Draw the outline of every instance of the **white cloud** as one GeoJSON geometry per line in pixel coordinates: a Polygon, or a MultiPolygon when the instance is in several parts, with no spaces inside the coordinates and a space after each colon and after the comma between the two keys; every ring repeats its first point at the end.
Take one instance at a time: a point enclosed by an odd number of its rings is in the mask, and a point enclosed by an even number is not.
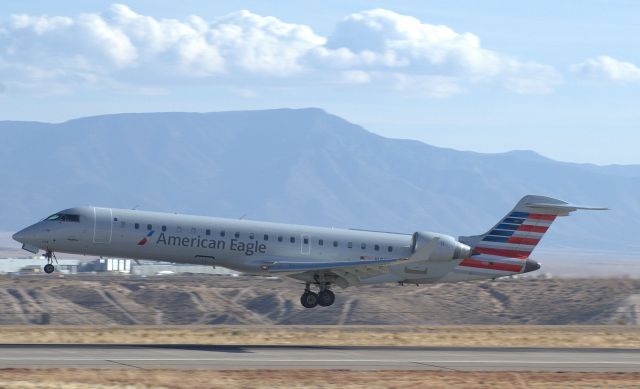
{"type": "Polygon", "coordinates": [[[427,96],[444,97],[459,93],[476,85],[495,85],[517,93],[548,93],[562,80],[560,76],[551,66],[530,62],[523,62],[500,53],[483,48],[478,37],[470,33],[459,33],[447,26],[426,24],[416,18],[381,9],[360,12],[350,15],[336,25],[334,33],[328,38],[317,35],[309,26],[286,22],[274,17],[257,15],[248,11],[238,11],[209,22],[196,15],[183,19],[160,19],[136,13],[124,4],[114,4],[104,13],[91,13],[74,16],[53,16],[13,15],[8,23],[0,24],[0,77],[24,88],[28,85],[67,91],[83,86],[103,87],[130,84],[146,88],[163,88],[175,80],[208,80],[227,83],[233,88],[244,89],[249,78],[256,83],[297,83],[301,77],[320,83],[329,80],[360,85],[378,84],[396,90],[421,89],[427,96]]]}
{"type": "Polygon", "coordinates": [[[61,17],[33,16],[23,14],[19,15],[12,15],[10,25],[14,30],[29,29],[39,35],[58,29],[67,27],[73,24],[73,19],[66,17],[61,17]]]}
{"type": "Polygon", "coordinates": [[[391,74],[394,79],[395,89],[404,92],[440,99],[445,98],[462,93],[463,89],[457,79],[453,77],[439,76],[407,76],[401,73],[391,74]]]}
{"type": "Polygon", "coordinates": [[[326,62],[331,66],[343,68],[355,67],[389,71],[395,74],[399,72],[409,78],[414,75],[418,78],[428,76],[453,77],[472,84],[487,83],[495,83],[518,93],[547,93],[563,80],[560,74],[551,66],[529,62],[522,62],[503,54],[483,48],[478,37],[470,33],[459,33],[447,26],[427,24],[413,17],[382,9],[376,9],[352,14],[339,23],[325,46],[316,50],[315,55],[326,62]]]}
{"type": "Polygon", "coordinates": [[[359,70],[350,70],[341,72],[342,80],[347,83],[358,84],[365,84],[371,82],[372,78],[370,74],[366,72],[359,70]]]}
{"type": "Polygon", "coordinates": [[[282,76],[286,76],[303,70],[299,61],[310,49],[324,44],[326,39],[317,35],[307,26],[282,22],[274,17],[265,17],[246,11],[241,11],[226,16],[215,21],[210,32],[211,39],[219,46],[227,58],[244,71],[282,76]]]}
{"type": "Polygon", "coordinates": [[[597,57],[588,59],[581,63],[572,65],[571,70],[575,73],[586,78],[596,80],[610,81],[624,83],[640,83],[640,68],[632,63],[618,60],[609,56],[599,56],[597,57]]]}

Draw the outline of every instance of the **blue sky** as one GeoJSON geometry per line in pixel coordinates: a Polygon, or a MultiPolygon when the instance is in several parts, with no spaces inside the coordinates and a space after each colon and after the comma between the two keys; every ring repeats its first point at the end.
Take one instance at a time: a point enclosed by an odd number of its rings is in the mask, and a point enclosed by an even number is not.
{"type": "Polygon", "coordinates": [[[0,119],[54,121],[89,115],[118,112],[239,110],[285,107],[320,107],[385,136],[417,139],[440,146],[485,152],[531,149],[554,159],[602,164],[640,164],[640,22],[640,3],[633,1],[540,1],[531,3],[494,1],[304,1],[240,1],[218,2],[185,0],[178,2],[132,1],[125,2],[91,1],[42,2],[8,1],[0,2],[0,119]]]}

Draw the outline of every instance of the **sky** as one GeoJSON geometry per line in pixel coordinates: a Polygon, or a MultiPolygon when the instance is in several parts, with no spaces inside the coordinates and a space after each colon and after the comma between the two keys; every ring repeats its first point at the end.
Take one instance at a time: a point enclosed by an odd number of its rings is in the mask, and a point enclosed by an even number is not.
{"type": "Polygon", "coordinates": [[[123,112],[190,111],[202,112],[290,107],[319,107],[386,137],[415,139],[438,146],[492,153],[526,148],[557,160],[601,164],[640,164],[640,2],[615,0],[511,2],[497,1],[237,1],[220,2],[185,0],[178,2],[136,1],[121,2],[76,0],[55,2],[5,0],[0,3],[0,120],[28,120],[58,122],[82,116],[123,112]]]}

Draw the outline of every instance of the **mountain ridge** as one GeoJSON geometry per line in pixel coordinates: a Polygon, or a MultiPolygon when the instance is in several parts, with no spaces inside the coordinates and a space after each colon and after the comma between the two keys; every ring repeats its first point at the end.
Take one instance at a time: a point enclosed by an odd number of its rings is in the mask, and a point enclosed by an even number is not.
{"type": "Polygon", "coordinates": [[[145,209],[233,217],[246,214],[253,219],[331,226],[402,231],[429,230],[458,235],[472,235],[486,231],[525,194],[538,194],[556,197],[574,203],[609,206],[615,210],[608,213],[581,213],[566,221],[560,219],[543,242],[549,247],[620,248],[640,251],[635,239],[640,230],[634,222],[640,215],[640,204],[634,193],[640,193],[640,166],[604,166],[559,162],[527,150],[493,154],[462,151],[434,146],[415,140],[387,138],[318,108],[194,113],[131,113],[100,115],[54,123],[3,121],[0,126],[5,145],[0,161],[7,167],[0,172],[0,182],[8,183],[0,195],[0,229],[16,229],[67,206],[88,204],[128,208],[139,204],[145,209]]]}

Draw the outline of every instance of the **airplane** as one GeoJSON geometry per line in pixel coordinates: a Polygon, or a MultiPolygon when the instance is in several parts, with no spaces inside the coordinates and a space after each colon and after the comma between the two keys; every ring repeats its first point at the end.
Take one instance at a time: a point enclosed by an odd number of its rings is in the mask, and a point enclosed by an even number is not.
{"type": "Polygon", "coordinates": [[[527,195],[491,229],[480,235],[455,237],[433,232],[416,232],[412,234],[306,226],[99,207],[75,207],[58,212],[16,233],[12,238],[23,244],[22,248],[35,254],[42,250],[47,261],[43,271],[51,274],[54,270],[55,252],[219,266],[252,275],[287,276],[305,283],[300,302],[306,308],[331,306],[336,298],[332,286],[345,287],[379,283],[420,284],[491,279],[536,271],[542,266],[529,256],[555,219],[577,210],[604,210],[608,208],[573,205],[550,197],[527,195]]]}

